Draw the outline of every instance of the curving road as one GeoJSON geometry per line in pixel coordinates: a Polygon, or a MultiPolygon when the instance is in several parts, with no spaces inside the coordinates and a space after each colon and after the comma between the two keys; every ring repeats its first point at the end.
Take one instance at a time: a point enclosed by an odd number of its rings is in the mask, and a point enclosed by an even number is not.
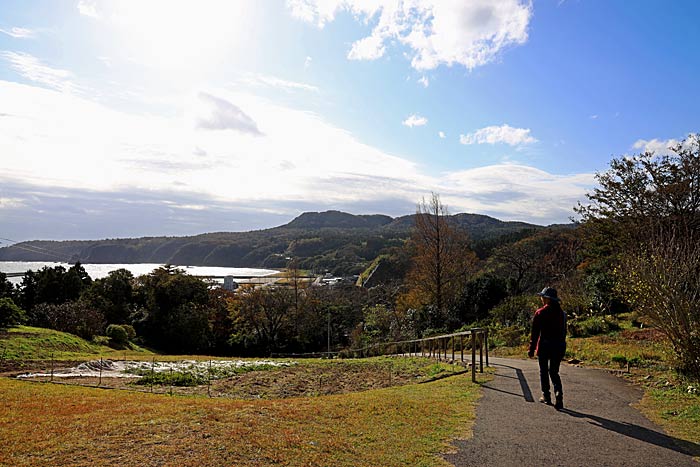
{"type": "Polygon", "coordinates": [[[477,409],[477,418],[472,439],[455,443],[456,453],[444,456],[446,460],[457,467],[560,466],[700,467],[700,462],[693,461],[693,456],[700,456],[700,445],[673,438],[631,406],[641,398],[641,390],[603,370],[586,369],[563,364],[561,370],[564,389],[564,410],[560,412],[539,402],[540,392],[538,367],[536,360],[523,360],[492,358],[490,363],[497,369],[494,379],[484,385],[484,394],[477,409]]]}

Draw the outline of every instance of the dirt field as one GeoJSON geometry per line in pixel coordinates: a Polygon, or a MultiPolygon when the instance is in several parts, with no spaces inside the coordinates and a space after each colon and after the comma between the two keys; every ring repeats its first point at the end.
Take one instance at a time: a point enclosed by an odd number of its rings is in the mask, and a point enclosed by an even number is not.
{"type": "MultiPolygon", "coordinates": [[[[273,399],[341,394],[398,386],[427,380],[448,370],[425,361],[420,364],[414,360],[385,358],[373,361],[340,360],[336,361],[302,361],[296,364],[258,371],[251,371],[191,387],[181,387],[165,385],[137,385],[134,378],[88,376],[53,378],[54,383],[146,392],[196,395],[240,399],[273,399]]],[[[0,367],[0,376],[13,378],[31,372],[50,373],[51,362],[42,361],[22,362],[4,361],[0,367]]],[[[81,362],[61,362],[54,364],[54,372],[59,373],[81,362]]],[[[45,382],[52,380],[48,375],[21,379],[30,381],[45,382]]]]}

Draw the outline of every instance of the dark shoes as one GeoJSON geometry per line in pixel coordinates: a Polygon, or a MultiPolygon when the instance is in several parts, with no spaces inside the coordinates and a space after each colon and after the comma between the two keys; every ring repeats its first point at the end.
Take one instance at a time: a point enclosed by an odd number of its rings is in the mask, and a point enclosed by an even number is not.
{"type": "MultiPolygon", "coordinates": [[[[559,393],[555,394],[555,399],[554,408],[557,410],[563,410],[563,395],[559,393]]],[[[543,403],[547,405],[552,405],[551,397],[549,393],[543,393],[539,400],[542,404],[543,403]]]]}
{"type": "Polygon", "coordinates": [[[563,395],[561,394],[556,394],[556,398],[554,407],[555,407],[556,410],[562,410],[563,408],[563,395]]]}

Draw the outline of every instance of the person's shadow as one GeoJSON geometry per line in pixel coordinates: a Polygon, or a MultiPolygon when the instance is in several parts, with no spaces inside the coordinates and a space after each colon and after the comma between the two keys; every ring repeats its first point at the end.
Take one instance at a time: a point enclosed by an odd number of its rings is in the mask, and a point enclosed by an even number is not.
{"type": "Polygon", "coordinates": [[[624,422],[617,422],[609,419],[564,408],[560,412],[564,413],[577,418],[588,419],[591,424],[620,434],[681,453],[692,456],[700,456],[700,445],[693,442],[683,440],[649,429],[636,425],[624,422]]]}
{"type": "Polygon", "coordinates": [[[498,364],[494,366],[497,366],[507,368],[514,370],[516,374],[516,377],[505,375],[499,374],[495,374],[496,377],[500,377],[511,378],[516,379],[517,378],[521,387],[522,395],[514,393],[493,387],[486,384],[482,384],[482,387],[499,392],[505,393],[511,395],[520,397],[521,395],[525,400],[527,402],[534,402],[534,398],[530,389],[526,378],[522,370],[508,365],[498,364]]]}

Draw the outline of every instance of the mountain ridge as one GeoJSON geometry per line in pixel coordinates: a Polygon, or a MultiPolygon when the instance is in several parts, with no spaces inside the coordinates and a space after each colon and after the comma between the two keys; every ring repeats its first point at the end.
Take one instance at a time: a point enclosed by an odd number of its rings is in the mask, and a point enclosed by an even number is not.
{"type": "MultiPolygon", "coordinates": [[[[332,210],[320,212],[305,212],[286,224],[268,229],[243,232],[217,232],[178,237],[171,236],[83,240],[50,241],[38,240],[22,242],[0,249],[0,261],[56,261],[92,263],[154,263],[179,265],[284,268],[291,258],[296,258],[303,269],[322,270],[346,274],[361,271],[379,255],[402,245],[410,236],[414,223],[415,214],[394,218],[380,214],[358,215],[332,210]]],[[[450,216],[454,224],[467,230],[473,242],[490,241],[498,238],[544,228],[538,225],[511,221],[502,221],[485,215],[462,213],[450,216]]]]}

